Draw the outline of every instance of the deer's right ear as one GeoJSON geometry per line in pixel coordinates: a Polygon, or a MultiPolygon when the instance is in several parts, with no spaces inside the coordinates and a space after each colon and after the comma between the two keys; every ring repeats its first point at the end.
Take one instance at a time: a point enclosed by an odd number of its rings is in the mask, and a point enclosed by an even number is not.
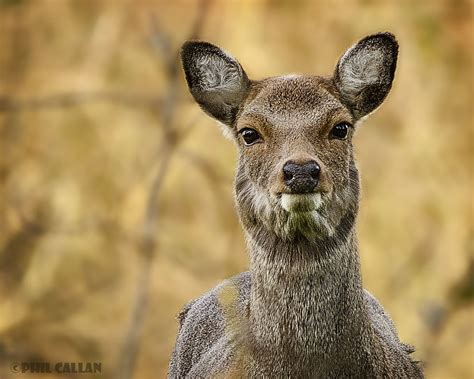
{"type": "Polygon", "coordinates": [[[181,58],[188,86],[193,97],[205,112],[220,121],[230,126],[235,119],[239,106],[244,99],[248,91],[250,82],[246,74],[237,60],[218,47],[206,42],[194,41],[189,41],[184,43],[181,50],[181,58]]]}

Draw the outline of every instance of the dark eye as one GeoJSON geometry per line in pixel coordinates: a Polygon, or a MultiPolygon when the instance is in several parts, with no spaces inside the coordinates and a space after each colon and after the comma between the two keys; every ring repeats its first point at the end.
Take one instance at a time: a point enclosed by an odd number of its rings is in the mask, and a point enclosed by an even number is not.
{"type": "Polygon", "coordinates": [[[350,125],[350,124],[346,122],[342,122],[334,126],[330,133],[330,136],[336,138],[341,139],[345,139],[347,136],[350,125]]]}
{"type": "Polygon", "coordinates": [[[239,132],[241,135],[244,141],[245,145],[249,146],[262,140],[261,136],[260,135],[256,130],[249,128],[244,128],[239,132]]]}

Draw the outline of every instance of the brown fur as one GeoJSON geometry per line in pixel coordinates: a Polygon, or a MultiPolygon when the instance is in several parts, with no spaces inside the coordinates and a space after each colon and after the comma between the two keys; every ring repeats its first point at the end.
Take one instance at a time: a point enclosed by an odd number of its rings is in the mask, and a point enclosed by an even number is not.
{"type": "Polygon", "coordinates": [[[362,286],[355,229],[359,200],[359,176],[353,156],[352,137],[359,120],[380,105],[390,89],[395,69],[398,46],[392,35],[385,33],[367,37],[346,52],[338,63],[333,77],[302,76],[296,75],[251,81],[236,60],[215,46],[200,42],[187,42],[182,51],[183,64],[191,93],[205,111],[227,125],[237,144],[240,153],[235,185],[237,210],[247,238],[251,260],[250,271],[227,281],[185,308],[180,317],[180,330],[170,366],[169,377],[205,377],[384,378],[422,378],[422,369],[408,356],[413,350],[400,342],[394,325],[380,304],[362,286]],[[309,198],[319,201],[305,204],[307,197],[293,192],[283,174],[283,167],[289,161],[298,163],[315,162],[320,168],[318,182],[309,198]],[[243,128],[250,128],[260,133],[261,139],[250,147],[245,144],[241,135],[243,128]],[[339,123],[352,124],[345,139],[334,138],[331,130],[339,123]],[[288,194],[295,203],[285,206],[288,194]]]}

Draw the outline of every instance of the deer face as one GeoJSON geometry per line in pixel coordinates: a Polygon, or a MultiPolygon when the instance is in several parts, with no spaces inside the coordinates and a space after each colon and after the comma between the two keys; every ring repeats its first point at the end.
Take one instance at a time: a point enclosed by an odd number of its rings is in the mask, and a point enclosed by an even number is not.
{"type": "Polygon", "coordinates": [[[186,42],[182,50],[182,60],[189,88],[195,99],[208,114],[225,124],[240,151],[235,191],[239,215],[248,232],[261,227],[274,232],[281,238],[290,240],[300,235],[309,239],[329,237],[333,234],[344,216],[349,213],[356,214],[359,197],[358,173],[353,159],[352,138],[357,122],[380,105],[390,90],[396,63],[398,45],[392,35],[385,33],[367,37],[347,51],[340,59],[333,76],[329,78],[294,75],[270,78],[259,81],[250,81],[239,63],[219,48],[204,42],[186,42]]]}

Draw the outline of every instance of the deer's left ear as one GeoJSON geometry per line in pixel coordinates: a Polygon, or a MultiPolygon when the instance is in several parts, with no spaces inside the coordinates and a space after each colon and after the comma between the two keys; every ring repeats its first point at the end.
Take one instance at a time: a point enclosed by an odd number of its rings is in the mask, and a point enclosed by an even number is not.
{"type": "Polygon", "coordinates": [[[227,125],[232,125],[236,115],[239,106],[247,94],[250,82],[245,72],[237,60],[223,50],[216,46],[206,42],[196,41],[188,41],[182,46],[181,53],[181,59],[187,82],[190,91],[196,101],[206,113],[227,125]]]}
{"type": "Polygon", "coordinates": [[[394,36],[389,33],[380,33],[366,37],[350,48],[340,59],[336,67],[334,75],[334,81],[343,101],[353,113],[356,118],[360,118],[374,111],[383,101],[391,89],[393,79],[396,67],[398,51],[398,44],[394,36]]]}

